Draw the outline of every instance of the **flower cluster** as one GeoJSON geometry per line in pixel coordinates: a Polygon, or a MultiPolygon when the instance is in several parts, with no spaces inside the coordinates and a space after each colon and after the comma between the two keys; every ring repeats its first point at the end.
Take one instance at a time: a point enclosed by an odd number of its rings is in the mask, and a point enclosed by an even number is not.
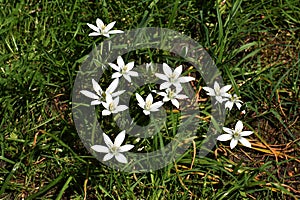
{"type": "MultiPolygon", "coordinates": [[[[214,82],[214,88],[207,87],[203,87],[203,89],[207,92],[207,96],[208,95],[215,98],[216,100],[216,104],[218,103],[220,104],[224,104],[225,109],[232,110],[232,109],[235,104],[239,111],[241,107],[243,102],[239,99],[239,97],[235,94],[232,95],[228,93],[232,86],[230,85],[225,85],[224,87],[220,88],[220,86],[218,82],[214,82]]],[[[223,126],[223,131],[227,132],[217,137],[217,140],[222,141],[226,141],[231,140],[230,144],[230,148],[232,149],[237,145],[238,141],[243,145],[247,147],[251,148],[251,143],[246,139],[242,136],[248,136],[252,134],[254,132],[250,131],[242,131],[243,127],[243,123],[239,120],[236,124],[234,130],[224,127],[223,126]]]]}
{"type": "MultiPolygon", "coordinates": [[[[139,93],[134,93],[139,106],[145,115],[149,115],[153,112],[157,112],[163,104],[170,101],[176,108],[180,107],[179,101],[189,97],[181,93],[183,89],[182,84],[195,80],[195,78],[188,76],[182,76],[183,69],[182,65],[178,66],[174,70],[165,63],[163,63],[163,73],[156,73],[152,63],[146,63],[146,71],[155,74],[156,77],[162,81],[159,87],[159,91],[153,90],[151,91],[163,97],[161,101],[155,101],[151,93],[147,94],[145,100],[139,93]]],[[[104,91],[96,80],[92,79],[93,92],[86,90],[81,90],[80,93],[91,99],[91,105],[102,105],[104,108],[101,115],[106,116],[124,111],[129,108],[125,105],[119,105],[120,97],[126,90],[116,91],[119,83],[119,79],[124,78],[127,82],[132,83],[132,77],[138,77],[139,75],[134,69],[134,62],[130,62],[126,64],[121,56],[117,56],[117,64],[112,63],[108,63],[112,70],[114,70],[111,77],[113,80],[109,86],[104,91]]],[[[90,148],[97,152],[104,153],[103,161],[107,161],[115,157],[118,162],[123,163],[128,163],[127,159],[123,154],[123,153],[131,150],[135,145],[128,144],[121,146],[125,138],[125,129],[116,136],[114,143],[112,141],[109,136],[103,133],[104,142],[107,146],[99,145],[94,145],[90,148]]],[[[214,82],[213,88],[207,87],[203,87],[209,96],[216,98],[216,104],[221,104],[225,109],[232,110],[235,104],[239,111],[243,103],[236,94],[232,95],[228,93],[232,86],[228,85],[221,87],[218,82],[214,82]]],[[[239,121],[235,124],[235,129],[223,128],[226,133],[217,137],[217,140],[222,141],[226,141],[231,140],[230,147],[233,148],[240,142],[245,146],[251,148],[251,143],[243,137],[248,136],[252,134],[252,131],[242,131],[243,127],[243,123],[239,121]]],[[[96,26],[88,23],[87,24],[94,32],[90,33],[89,36],[101,36],[110,37],[110,35],[115,34],[124,33],[120,30],[112,30],[116,22],[115,21],[105,25],[101,19],[97,18],[96,22],[96,26]]]]}
{"type": "MultiPolygon", "coordinates": [[[[90,104],[93,105],[102,105],[104,108],[101,115],[106,116],[124,111],[129,108],[125,105],[119,105],[119,96],[123,94],[126,90],[116,91],[119,83],[119,79],[123,77],[127,82],[132,83],[132,77],[137,77],[140,75],[135,71],[133,70],[134,66],[134,62],[130,62],[126,64],[121,56],[117,56],[117,64],[109,63],[108,64],[114,72],[111,77],[113,80],[109,86],[104,91],[101,87],[93,78],[92,80],[93,92],[86,90],[82,90],[79,92],[89,98],[93,99],[90,104]]],[[[163,104],[170,101],[177,108],[179,108],[179,100],[188,98],[188,96],[179,93],[182,91],[182,84],[194,80],[194,77],[181,76],[183,70],[181,65],[174,69],[174,71],[165,63],[163,63],[163,70],[164,74],[159,73],[155,73],[155,76],[163,81],[160,85],[159,90],[157,94],[163,97],[162,101],[158,101],[154,102],[154,98],[150,92],[145,99],[139,94],[135,93],[138,105],[142,110],[145,115],[149,115],[153,112],[157,112],[163,104]]],[[[91,147],[94,151],[107,154],[103,157],[103,161],[107,161],[114,157],[115,157],[118,162],[127,163],[127,159],[122,153],[130,150],[135,146],[131,145],[127,145],[121,146],[125,138],[125,131],[121,131],[113,143],[109,137],[103,132],[103,136],[106,146],[100,145],[94,145],[91,147]]],[[[103,21],[98,18],[96,22],[97,27],[91,24],[86,24],[96,32],[89,33],[89,36],[98,36],[102,35],[106,37],[110,37],[110,34],[123,33],[123,31],[117,30],[111,30],[115,24],[115,22],[109,23],[106,27],[103,22],[103,21]]],[[[149,72],[154,73],[154,68],[152,63],[146,63],[146,70],[149,72]]]]}
{"type": "MultiPolygon", "coordinates": [[[[136,97],[138,101],[138,105],[142,108],[145,115],[149,115],[151,112],[155,112],[160,110],[158,108],[162,106],[165,102],[171,101],[172,104],[177,108],[179,108],[179,99],[185,99],[189,97],[187,96],[182,94],[178,94],[182,91],[182,85],[180,84],[185,83],[194,80],[194,78],[193,77],[185,76],[181,76],[182,70],[182,65],[179,66],[172,71],[171,67],[170,67],[165,63],[163,63],[163,70],[164,74],[159,73],[155,73],[155,76],[165,82],[161,83],[159,88],[161,92],[153,91],[159,95],[164,97],[162,101],[160,101],[153,103],[153,97],[151,93],[147,96],[145,100],[137,93],[136,92],[136,97]]],[[[151,64],[147,64],[146,67],[152,66],[151,64]]]]}

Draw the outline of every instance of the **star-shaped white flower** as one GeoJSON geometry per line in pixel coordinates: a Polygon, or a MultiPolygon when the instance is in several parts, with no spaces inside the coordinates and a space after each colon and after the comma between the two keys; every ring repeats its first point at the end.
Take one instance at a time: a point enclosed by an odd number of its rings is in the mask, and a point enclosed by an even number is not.
{"type": "Polygon", "coordinates": [[[235,94],[234,95],[229,98],[229,99],[225,104],[225,108],[228,108],[230,110],[232,109],[234,104],[236,105],[239,110],[240,110],[241,107],[243,102],[240,100],[239,101],[239,97],[235,94]]]}
{"type": "Polygon", "coordinates": [[[136,98],[138,102],[138,105],[143,109],[143,113],[146,115],[149,115],[151,111],[152,112],[156,112],[160,110],[159,109],[157,109],[163,105],[163,102],[160,101],[153,103],[153,97],[151,93],[146,97],[146,100],[144,100],[137,92],[136,94],[136,98]]]}
{"type": "Polygon", "coordinates": [[[182,65],[178,66],[173,72],[172,69],[165,63],[163,63],[163,68],[164,74],[159,73],[155,73],[155,76],[162,80],[167,81],[160,85],[160,90],[166,89],[172,86],[173,84],[176,88],[180,88],[181,87],[181,83],[185,83],[190,81],[195,80],[195,78],[187,76],[180,77],[182,72],[182,65]]]}
{"type": "Polygon", "coordinates": [[[104,132],[103,135],[104,141],[106,145],[107,146],[99,145],[94,145],[91,147],[94,151],[102,153],[106,153],[107,154],[103,157],[103,161],[105,161],[109,160],[114,157],[115,157],[117,161],[122,163],[126,163],[128,162],[127,159],[122,153],[130,150],[135,146],[129,144],[121,146],[125,138],[125,130],[121,132],[120,132],[115,139],[114,144],[111,140],[104,132]]]}
{"type": "Polygon", "coordinates": [[[96,26],[92,24],[87,23],[88,26],[96,32],[93,32],[88,35],[90,36],[98,36],[102,35],[106,37],[110,37],[110,34],[114,34],[123,33],[123,31],[119,30],[111,30],[115,24],[117,22],[115,21],[110,23],[106,26],[101,19],[97,18],[96,23],[97,26],[96,26]]]}
{"type": "Polygon", "coordinates": [[[207,87],[203,87],[204,90],[208,92],[207,95],[212,96],[214,96],[216,98],[217,102],[221,103],[228,100],[231,96],[227,91],[229,91],[232,86],[231,85],[227,85],[221,88],[220,87],[218,83],[218,82],[215,81],[214,84],[214,88],[207,87]]]}
{"type": "Polygon", "coordinates": [[[105,91],[103,91],[99,84],[93,79],[92,80],[93,88],[96,93],[96,94],[93,93],[89,91],[85,90],[81,90],[80,93],[81,93],[88,97],[92,99],[94,99],[91,103],[91,105],[97,105],[102,104],[104,100],[106,95],[108,94],[112,96],[112,97],[116,97],[120,95],[125,92],[125,90],[121,90],[121,91],[114,92],[116,89],[118,85],[119,81],[119,79],[115,79],[108,87],[105,91]]]}
{"type": "Polygon", "coordinates": [[[237,145],[238,141],[242,143],[242,145],[247,146],[245,147],[251,148],[251,144],[248,140],[244,138],[244,136],[248,136],[254,133],[251,131],[242,131],[243,127],[243,123],[240,121],[238,121],[235,126],[235,130],[224,127],[223,126],[223,130],[228,134],[223,134],[217,137],[217,140],[222,141],[226,141],[231,140],[230,144],[230,148],[232,149],[237,145]]]}
{"type": "Polygon", "coordinates": [[[107,94],[106,97],[106,102],[102,102],[102,104],[105,108],[106,109],[102,111],[102,115],[105,116],[112,114],[112,113],[115,114],[119,112],[121,112],[129,108],[125,105],[118,105],[119,103],[119,97],[116,97],[114,100],[111,95],[107,94]]]}
{"type": "Polygon", "coordinates": [[[112,78],[118,78],[122,76],[129,82],[131,83],[131,76],[137,77],[138,75],[138,73],[134,71],[130,71],[132,70],[134,66],[134,62],[129,62],[126,66],[121,56],[118,56],[117,61],[117,63],[118,65],[112,63],[108,63],[113,69],[118,71],[112,74],[112,78]]]}
{"type": "Polygon", "coordinates": [[[166,102],[171,101],[173,105],[177,108],[179,108],[179,103],[177,99],[185,99],[189,97],[187,96],[182,94],[178,94],[181,92],[182,88],[176,88],[175,92],[173,89],[169,88],[164,92],[160,92],[156,93],[162,96],[164,96],[163,101],[164,102],[166,102]]]}

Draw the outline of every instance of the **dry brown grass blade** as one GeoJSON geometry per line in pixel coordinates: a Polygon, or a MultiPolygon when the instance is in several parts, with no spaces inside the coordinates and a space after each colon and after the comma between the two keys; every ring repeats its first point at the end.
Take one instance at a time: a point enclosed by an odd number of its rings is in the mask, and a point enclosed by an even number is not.
{"type": "MultiPolygon", "coordinates": [[[[291,144],[295,142],[296,140],[294,141],[284,145],[268,145],[261,143],[258,142],[254,143],[252,141],[252,149],[265,153],[269,155],[274,155],[276,158],[277,163],[278,161],[278,157],[283,158],[283,157],[291,159],[293,159],[298,162],[300,163],[300,160],[293,156],[286,154],[286,152],[290,152],[288,153],[295,151],[295,149],[288,149],[291,145],[291,144]]],[[[298,138],[297,140],[299,140],[298,138]]]]}
{"type": "Polygon", "coordinates": [[[176,161],[175,163],[174,161],[174,165],[178,179],[179,179],[180,183],[184,189],[188,191],[192,197],[193,196],[194,196],[193,192],[188,189],[182,180],[182,179],[178,173],[179,171],[177,167],[176,161]]]}

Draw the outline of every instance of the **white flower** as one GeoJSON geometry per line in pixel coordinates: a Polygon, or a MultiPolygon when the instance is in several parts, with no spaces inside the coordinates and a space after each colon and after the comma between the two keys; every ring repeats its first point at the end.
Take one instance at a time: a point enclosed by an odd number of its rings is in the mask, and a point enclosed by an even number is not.
{"type": "Polygon", "coordinates": [[[104,24],[102,20],[98,18],[97,17],[96,24],[98,26],[96,26],[92,24],[87,23],[88,26],[96,32],[93,32],[88,35],[90,36],[98,36],[102,35],[106,37],[110,37],[109,33],[110,34],[114,34],[123,33],[123,31],[119,30],[111,30],[115,24],[116,22],[116,21],[109,23],[106,27],[104,24]]]}
{"type": "Polygon", "coordinates": [[[230,90],[231,86],[232,85],[227,85],[221,88],[220,87],[218,83],[216,82],[214,82],[214,88],[207,87],[203,87],[204,90],[208,92],[207,95],[211,96],[215,96],[215,97],[217,101],[217,102],[222,103],[224,101],[229,100],[226,98],[230,98],[232,96],[226,91],[230,90]]]}
{"type": "Polygon", "coordinates": [[[121,56],[118,56],[117,61],[118,66],[112,63],[108,63],[113,69],[118,71],[112,74],[112,78],[118,78],[122,76],[129,82],[131,82],[131,77],[129,76],[133,76],[137,77],[138,75],[138,73],[134,71],[131,71],[134,66],[134,62],[129,62],[126,66],[121,56]]]}
{"type": "Polygon", "coordinates": [[[93,145],[91,148],[97,152],[104,153],[108,153],[104,156],[103,161],[105,161],[109,160],[115,156],[116,160],[119,162],[123,163],[127,163],[127,159],[122,153],[122,152],[126,152],[130,150],[135,146],[133,145],[125,145],[121,146],[125,138],[125,130],[121,132],[120,132],[115,139],[114,144],[111,140],[104,132],[103,135],[104,141],[106,145],[107,146],[99,145],[93,145]]]}
{"type": "Polygon", "coordinates": [[[235,93],[232,97],[231,95],[230,98],[225,104],[225,108],[229,108],[227,109],[231,110],[234,104],[236,105],[239,110],[240,110],[241,107],[243,102],[240,100],[239,99],[235,93]]]}
{"type": "Polygon", "coordinates": [[[195,80],[195,78],[187,76],[180,77],[180,76],[182,72],[182,65],[178,66],[174,71],[173,73],[172,69],[165,63],[163,63],[163,68],[164,74],[159,73],[155,73],[155,77],[156,76],[160,79],[161,79],[167,82],[165,82],[160,85],[160,90],[169,88],[172,84],[173,85],[177,88],[179,88],[181,87],[181,83],[185,83],[190,81],[195,80]]]}
{"type": "Polygon", "coordinates": [[[163,104],[163,102],[159,101],[160,102],[153,103],[153,97],[151,93],[147,96],[145,102],[144,100],[137,92],[136,94],[136,98],[138,102],[138,105],[142,108],[145,115],[149,115],[151,111],[152,112],[160,111],[159,110],[158,108],[162,106],[163,104]]]}
{"type": "Polygon", "coordinates": [[[106,109],[102,111],[102,115],[106,116],[111,114],[112,113],[116,113],[121,112],[127,109],[128,107],[125,105],[118,105],[119,103],[119,97],[116,97],[114,100],[111,95],[107,94],[106,97],[106,102],[102,102],[102,104],[106,109]]]}
{"type": "Polygon", "coordinates": [[[179,103],[177,99],[185,99],[189,97],[187,96],[182,94],[178,94],[181,92],[182,88],[176,88],[176,91],[173,90],[169,88],[165,90],[167,91],[165,92],[160,92],[156,93],[160,95],[163,96],[164,96],[163,101],[164,102],[166,102],[171,101],[173,105],[177,108],[179,108],[179,103]]]}
{"type": "Polygon", "coordinates": [[[242,143],[242,145],[246,146],[247,147],[251,148],[251,143],[246,139],[242,136],[248,136],[254,133],[251,131],[242,131],[243,127],[243,123],[240,121],[238,121],[235,126],[235,128],[234,130],[224,127],[223,126],[223,130],[228,134],[223,134],[217,137],[217,140],[222,141],[226,141],[231,140],[230,144],[230,148],[232,149],[237,145],[238,141],[242,143]]]}
{"type": "Polygon", "coordinates": [[[85,90],[82,90],[79,92],[90,98],[94,99],[91,103],[91,105],[97,105],[102,104],[104,99],[107,94],[112,95],[110,96],[114,97],[118,96],[125,92],[125,90],[117,91],[119,92],[114,92],[116,89],[118,85],[119,81],[118,79],[115,79],[108,87],[105,91],[105,92],[101,89],[100,85],[93,79],[92,80],[93,88],[96,93],[96,94],[93,93],[89,91],[85,90]]]}

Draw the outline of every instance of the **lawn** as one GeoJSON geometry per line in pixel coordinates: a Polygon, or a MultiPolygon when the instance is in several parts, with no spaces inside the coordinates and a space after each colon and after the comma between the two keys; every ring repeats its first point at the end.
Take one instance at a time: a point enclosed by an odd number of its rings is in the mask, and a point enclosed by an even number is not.
{"type": "MultiPolygon", "coordinates": [[[[300,107],[300,4],[298,0],[202,1],[190,0],[186,1],[170,0],[115,1],[105,0],[93,1],[39,0],[0,0],[0,139],[0,199],[154,199],[300,199],[300,107]],[[181,64],[183,68],[182,75],[195,78],[187,83],[196,95],[197,114],[190,118],[169,102],[164,106],[167,120],[161,124],[162,130],[156,126],[146,129],[159,131],[150,138],[127,137],[126,144],[134,144],[133,153],[150,152],[160,149],[166,144],[173,141],[183,119],[197,120],[197,128],[192,140],[187,140],[185,145],[186,149],[182,154],[161,168],[143,172],[120,170],[106,165],[106,161],[100,162],[82,140],[75,125],[77,116],[74,112],[74,98],[80,94],[73,91],[78,76],[93,49],[109,38],[102,36],[89,36],[93,31],[86,23],[95,25],[98,17],[106,24],[117,21],[112,30],[128,31],[148,27],[161,27],[181,33],[199,43],[211,57],[221,74],[224,84],[232,86],[228,92],[238,95],[243,104],[240,110],[235,105],[230,112],[224,109],[226,117],[223,125],[233,130],[238,120],[243,121],[244,131],[253,131],[251,135],[245,137],[251,144],[251,148],[245,146],[240,143],[231,149],[229,141],[217,141],[205,156],[199,157],[199,150],[207,137],[206,132],[214,121],[212,114],[214,107],[223,105],[214,102],[206,90],[207,86],[202,74],[198,72],[194,65],[171,52],[159,49],[141,49],[128,52],[123,58],[125,63],[133,62],[140,65],[151,62],[168,64],[173,70],[181,64]]],[[[113,140],[121,130],[116,126],[115,118],[102,115],[103,106],[96,106],[98,121],[109,137],[113,140]]],[[[146,127],[151,120],[137,104],[136,95],[132,94],[128,109],[136,124],[146,127]]],[[[149,84],[136,90],[144,99],[156,85],[149,84]]],[[[108,76],[116,71],[109,69],[99,83],[101,87],[110,85],[108,76]]],[[[89,144],[102,140],[91,131],[92,139],[89,144]]],[[[91,108],[90,99],[85,97],[87,103],[84,107],[91,108]]],[[[152,92],[155,100],[163,98],[152,92]]],[[[122,34],[114,34],[110,38],[115,38],[122,34]]],[[[93,85],[90,78],[86,83],[93,85]]],[[[218,134],[226,133],[220,129],[218,134]]]]}

